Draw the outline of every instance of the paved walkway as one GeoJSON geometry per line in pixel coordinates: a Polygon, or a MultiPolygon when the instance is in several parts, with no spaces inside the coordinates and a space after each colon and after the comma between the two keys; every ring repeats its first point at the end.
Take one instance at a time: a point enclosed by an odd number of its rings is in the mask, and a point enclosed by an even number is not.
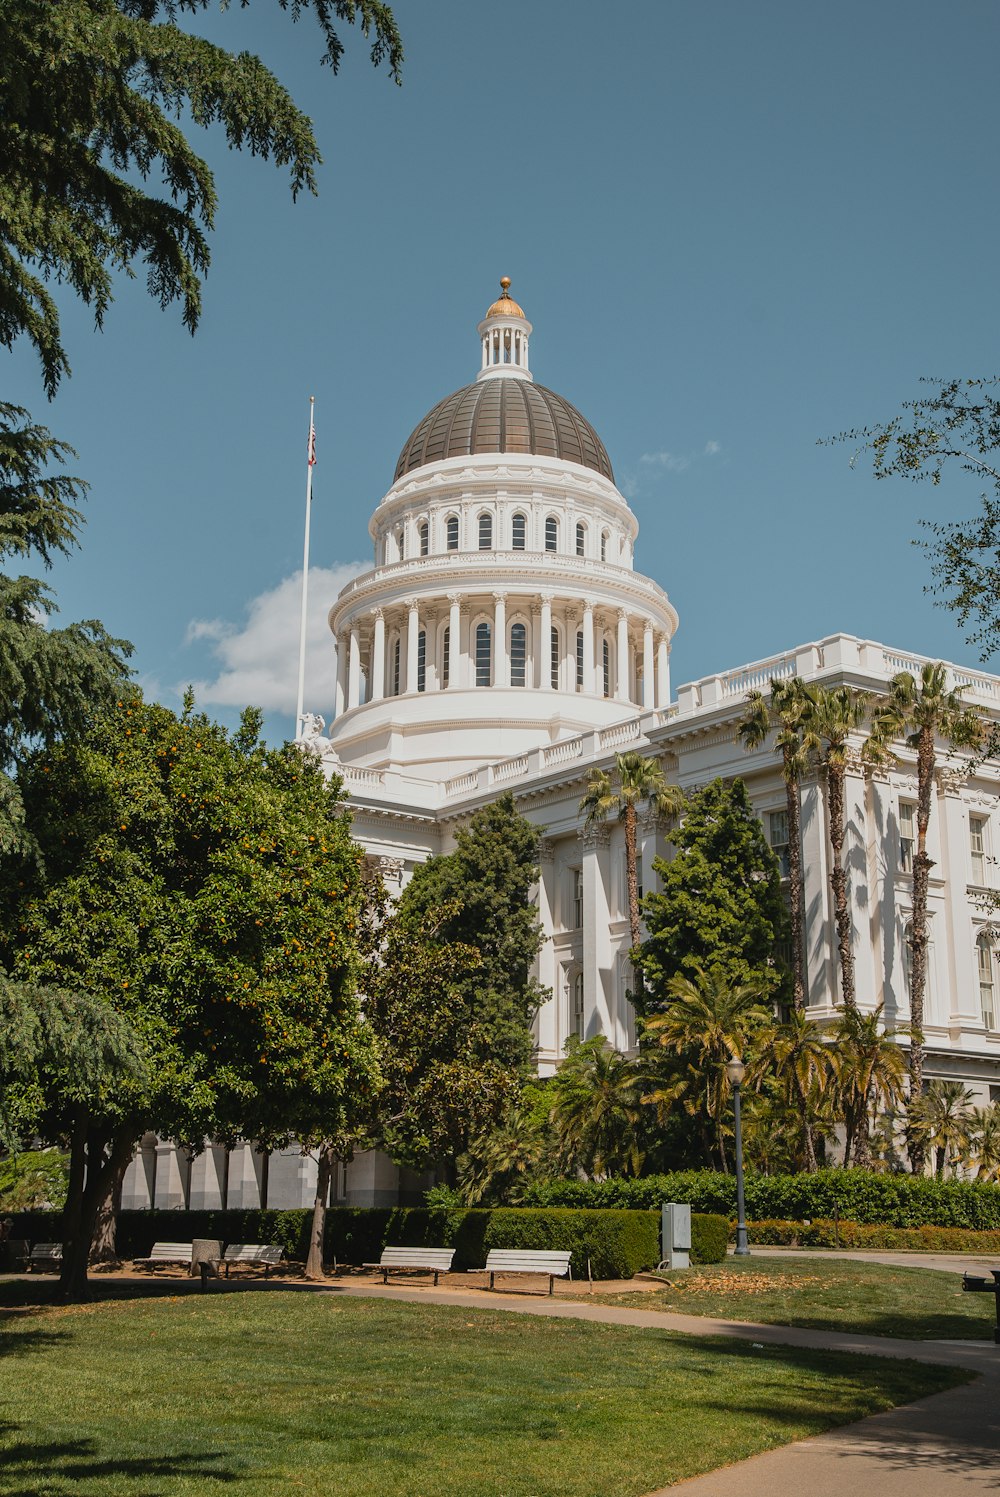
{"type": "Polygon", "coordinates": [[[751,1243],[751,1257],[795,1257],[813,1260],[838,1259],[877,1263],[889,1265],[935,1269],[959,1273],[967,1272],[987,1276],[992,1268],[1000,1268],[1000,1253],[981,1255],[965,1253],[942,1253],[888,1250],[795,1248],[782,1246],[756,1246],[751,1243]]]}

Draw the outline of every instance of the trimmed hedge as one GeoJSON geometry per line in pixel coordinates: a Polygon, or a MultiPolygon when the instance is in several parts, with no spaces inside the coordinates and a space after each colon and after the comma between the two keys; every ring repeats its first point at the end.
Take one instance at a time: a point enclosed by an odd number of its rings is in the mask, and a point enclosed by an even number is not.
{"type": "MultiPolygon", "coordinates": [[[[327,1211],[325,1257],[354,1265],[377,1261],[386,1243],[408,1246],[455,1246],[455,1270],[483,1267],[489,1248],[569,1248],[574,1277],[586,1277],[588,1257],[595,1278],[631,1278],[636,1272],[654,1267],[659,1260],[659,1211],[553,1209],[337,1208],[327,1211]]],[[[184,1241],[196,1237],[217,1238],[226,1244],[234,1242],[279,1243],[290,1259],[303,1261],[307,1253],[312,1211],[301,1209],[282,1211],[126,1211],[119,1213],[116,1238],[119,1254],[126,1259],[147,1255],[156,1240],[184,1241]]],[[[16,1218],[10,1235],[35,1242],[61,1239],[61,1221],[58,1213],[25,1213],[16,1218]]]]}
{"type": "MultiPolygon", "coordinates": [[[[1000,1230],[1000,1186],[848,1169],[825,1169],[813,1174],[763,1176],[748,1172],[745,1191],[747,1217],[753,1221],[833,1218],[835,1205],[840,1216],[858,1223],[876,1223],[899,1227],[941,1226],[979,1230],[1000,1230]]],[[[736,1216],[735,1177],[707,1170],[678,1172],[636,1179],[613,1179],[596,1182],[554,1180],[528,1187],[525,1202],[533,1207],[656,1209],[665,1201],[688,1202],[695,1211],[736,1216]]]]}
{"type": "Polygon", "coordinates": [[[709,1264],[722,1262],[726,1259],[729,1236],[729,1223],[724,1216],[715,1214],[702,1214],[692,1212],[691,1223],[691,1246],[690,1259],[693,1264],[709,1264]]]}
{"type": "Polygon", "coordinates": [[[965,1252],[1000,1256],[1000,1231],[976,1231],[960,1228],[929,1226],[910,1228],[842,1221],[836,1224],[831,1219],[817,1219],[808,1223],[776,1220],[755,1221],[751,1226],[752,1243],[766,1245],[912,1250],[918,1252],[965,1252]]]}

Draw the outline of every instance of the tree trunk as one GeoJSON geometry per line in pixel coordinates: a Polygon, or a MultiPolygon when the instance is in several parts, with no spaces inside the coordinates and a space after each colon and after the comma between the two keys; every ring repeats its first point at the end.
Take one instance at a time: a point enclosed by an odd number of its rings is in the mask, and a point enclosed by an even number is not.
{"type": "Polygon", "coordinates": [[[793,980],[793,1004],[797,1012],[803,1012],[805,1001],[805,969],[803,947],[803,904],[799,788],[797,779],[791,772],[791,750],[784,750],[785,780],[788,827],[789,895],[793,980]]]}
{"type": "Polygon", "coordinates": [[[115,1178],[124,1168],[132,1154],[140,1130],[133,1125],[126,1125],[115,1133],[89,1126],[88,1116],[83,1114],[73,1128],[71,1136],[71,1157],[68,1193],[63,1215],[63,1256],[60,1274],[60,1298],[73,1301],[89,1298],[88,1265],[98,1212],[115,1178]]]}
{"type": "Polygon", "coordinates": [[[109,1183],[108,1189],[98,1208],[89,1258],[91,1265],[106,1263],[110,1264],[119,1262],[116,1247],[116,1231],[117,1215],[121,1205],[121,1195],[124,1176],[130,1161],[125,1159],[109,1183]]]}
{"type": "Polygon", "coordinates": [[[326,1141],[319,1146],[317,1157],[318,1171],[308,1253],[305,1268],[306,1279],[322,1280],[324,1276],[324,1249],[325,1227],[331,1180],[336,1160],[335,1147],[332,1142],[326,1141]]]}
{"type": "Polygon", "coordinates": [[[832,865],[830,879],[834,895],[835,915],[840,963],[842,995],[845,1009],[856,1010],[855,978],[851,934],[851,921],[847,893],[847,875],[842,862],[844,834],[844,768],[828,761],[827,769],[830,834],[832,865]]]}
{"type": "MultiPolygon", "coordinates": [[[[929,873],[933,863],[926,852],[927,834],[931,810],[935,759],[933,727],[926,725],[920,729],[918,755],[917,849],[913,860],[912,883],[910,1014],[911,1028],[909,1059],[909,1096],[914,1103],[923,1093],[923,1070],[924,1056],[923,1031],[927,962],[927,905],[929,873]]],[[[925,1141],[916,1130],[908,1135],[908,1150],[912,1174],[923,1175],[925,1163],[925,1141]]]]}
{"type": "Polygon", "coordinates": [[[807,1090],[802,1084],[798,1074],[794,1072],[794,1085],[798,1095],[800,1111],[803,1125],[806,1162],[806,1170],[810,1173],[816,1172],[818,1167],[815,1150],[813,1130],[809,1112],[808,1094],[807,1090]]]}
{"type": "Polygon", "coordinates": [[[870,1142],[870,1123],[867,1103],[859,1106],[855,1129],[854,1152],[854,1163],[858,1168],[870,1169],[872,1161],[870,1142]]]}

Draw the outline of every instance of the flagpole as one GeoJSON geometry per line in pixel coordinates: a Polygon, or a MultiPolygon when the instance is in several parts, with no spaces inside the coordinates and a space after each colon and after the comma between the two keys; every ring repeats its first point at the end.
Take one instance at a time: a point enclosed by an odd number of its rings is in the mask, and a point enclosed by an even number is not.
{"type": "Polygon", "coordinates": [[[297,738],[301,733],[303,725],[304,705],[308,579],[312,490],[312,474],[315,461],[314,399],[311,395],[305,513],[302,585],[296,723],[295,733],[297,738]]]}

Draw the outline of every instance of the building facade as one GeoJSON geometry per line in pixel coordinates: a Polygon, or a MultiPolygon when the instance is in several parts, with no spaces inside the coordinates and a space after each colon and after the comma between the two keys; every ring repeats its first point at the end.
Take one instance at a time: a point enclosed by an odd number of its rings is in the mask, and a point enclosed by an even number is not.
{"type": "MultiPolygon", "coordinates": [[[[597,432],[569,402],[534,381],[529,362],[530,324],[505,281],[478,328],[478,370],[473,381],[437,404],[412,432],[399,455],[392,485],[371,516],[374,567],[343,590],[328,614],[339,660],[335,712],[327,738],[314,718],[303,732],[303,747],[344,779],[358,839],[392,885],[402,886],[416,864],[452,848],[456,831],[475,810],[509,789],[522,813],[544,829],[537,897],[544,937],[537,977],[552,993],[536,1020],[539,1069],[551,1073],[570,1035],[602,1034],[619,1050],[633,1047],[624,838],[620,825],[586,828],[578,806],[594,768],[611,769],[615,753],[630,748],[659,761],[667,777],[687,791],[718,777],[743,778],[779,860],[787,856],[788,831],[780,764],[770,745],[747,755],[735,736],[748,691],[789,676],[880,693],[901,669],[919,674],[923,659],[843,633],[792,648],[779,656],[671,689],[669,652],[679,619],[664,590],[634,567],[637,526],[597,432]]],[[[983,1104],[1000,1099],[1000,899],[999,765],[941,752],[930,835],[929,948],[925,1018],[926,1076],[961,1080],[983,1104]]],[[[897,764],[872,771],[855,752],[847,772],[845,843],[859,1007],[884,1004],[888,1024],[908,1021],[908,923],[916,815],[916,758],[900,745],[897,764]]],[[[211,1148],[193,1160],[150,1138],[125,1179],[124,1205],[293,1205],[311,1202],[315,1167],[295,1149],[265,1159],[249,1145],[229,1156],[211,1148]]],[[[803,784],[801,819],[808,1013],[819,1021],[835,1016],[838,980],[824,781],[818,774],[803,784]]],[[[334,1196],[354,1204],[384,1204],[419,1188],[378,1155],[364,1155],[341,1172],[334,1196]]],[[[951,667],[967,702],[1000,718],[1000,677],[951,667]]],[[[654,859],[669,852],[663,827],[649,817],[640,828],[641,886],[655,888],[654,859]]]]}

